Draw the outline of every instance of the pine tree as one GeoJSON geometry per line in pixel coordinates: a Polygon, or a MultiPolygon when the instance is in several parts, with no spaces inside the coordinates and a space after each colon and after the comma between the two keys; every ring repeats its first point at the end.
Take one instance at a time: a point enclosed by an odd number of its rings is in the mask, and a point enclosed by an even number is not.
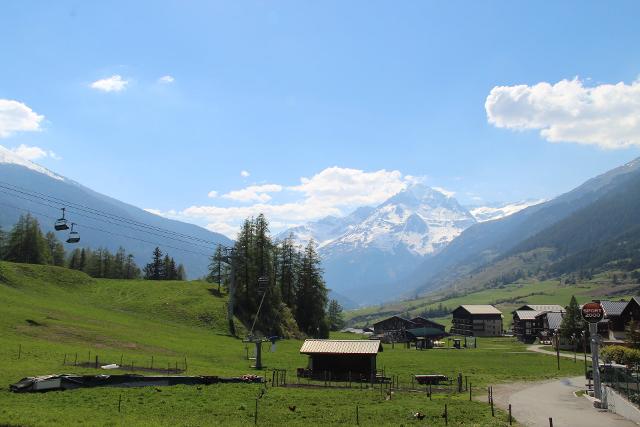
{"type": "Polygon", "coordinates": [[[206,279],[210,282],[218,284],[218,292],[220,292],[220,288],[226,274],[227,267],[224,261],[224,257],[221,245],[218,245],[214,254],[210,259],[209,267],[209,271],[206,279]]]}
{"type": "Polygon", "coordinates": [[[21,215],[18,221],[13,227],[8,239],[6,251],[5,259],[9,261],[22,263],[43,264],[47,263],[47,257],[48,253],[46,243],[41,231],[37,220],[29,214],[21,215]]]}
{"type": "Polygon", "coordinates": [[[159,247],[156,247],[153,252],[152,259],[151,263],[147,264],[144,269],[144,278],[148,280],[161,280],[165,277],[164,266],[163,254],[159,247]]]}
{"type": "Polygon", "coordinates": [[[572,296],[569,306],[567,308],[562,320],[560,328],[560,335],[565,339],[569,340],[580,335],[585,326],[580,309],[575,296],[572,296]]]}
{"type": "Polygon", "coordinates": [[[332,299],[329,303],[327,315],[331,331],[337,331],[341,330],[344,326],[345,322],[344,321],[343,308],[336,299],[332,299]]]}
{"type": "Polygon", "coordinates": [[[127,255],[124,267],[123,276],[124,279],[136,279],[140,277],[140,270],[136,264],[133,254],[127,255]]]}
{"type": "Polygon", "coordinates": [[[324,284],[320,262],[315,247],[315,243],[312,239],[305,248],[301,266],[296,308],[296,320],[301,330],[309,335],[321,338],[328,337],[329,327],[326,315],[327,296],[328,292],[324,284]]]}
{"type": "Polygon", "coordinates": [[[176,280],[183,281],[185,281],[187,277],[186,275],[186,271],[184,265],[181,263],[179,263],[177,268],[177,272],[176,280]]]}

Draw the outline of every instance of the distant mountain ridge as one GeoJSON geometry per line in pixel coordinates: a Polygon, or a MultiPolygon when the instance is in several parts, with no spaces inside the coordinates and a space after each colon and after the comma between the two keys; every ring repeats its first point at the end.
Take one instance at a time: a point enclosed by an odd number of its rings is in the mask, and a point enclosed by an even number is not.
{"type": "MultiPolygon", "coordinates": [[[[190,279],[206,274],[209,261],[207,257],[213,254],[216,244],[231,245],[232,241],[223,235],[209,231],[198,226],[157,216],[144,210],[96,192],[74,181],[57,174],[41,166],[20,157],[0,145],[0,183],[7,183],[6,188],[0,188],[0,225],[5,230],[10,229],[22,213],[31,212],[39,221],[44,231],[53,230],[53,219],[60,217],[60,209],[65,204],[48,202],[11,191],[7,188],[17,187],[93,209],[123,218],[123,221],[67,206],[67,217],[78,223],[77,230],[81,235],[81,242],[76,246],[65,244],[67,251],[77,247],[104,247],[114,252],[121,245],[135,256],[136,261],[141,267],[149,261],[153,249],[156,245],[173,256],[177,262],[183,263],[190,279]],[[148,228],[135,226],[134,221],[146,224],[148,228]]],[[[63,241],[66,236],[58,231],[57,236],[63,241]]]]}

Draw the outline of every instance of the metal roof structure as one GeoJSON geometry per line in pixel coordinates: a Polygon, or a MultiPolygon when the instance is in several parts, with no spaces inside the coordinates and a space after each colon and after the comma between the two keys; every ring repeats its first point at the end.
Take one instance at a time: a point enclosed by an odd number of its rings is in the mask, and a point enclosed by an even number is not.
{"type": "Polygon", "coordinates": [[[381,340],[341,340],[319,339],[306,339],[300,350],[300,354],[342,354],[365,355],[375,355],[380,351],[382,351],[381,340]]]}
{"type": "Polygon", "coordinates": [[[521,320],[535,320],[535,318],[539,315],[545,313],[541,311],[531,310],[519,310],[515,311],[515,316],[516,316],[521,320]]]}
{"type": "Polygon", "coordinates": [[[537,317],[544,316],[547,318],[548,328],[551,330],[559,329],[562,322],[563,317],[563,313],[557,312],[543,312],[537,315],[537,317]]]}
{"type": "Polygon", "coordinates": [[[628,304],[628,301],[610,301],[604,300],[599,302],[604,310],[606,317],[615,316],[620,316],[628,304]]]}
{"type": "Polygon", "coordinates": [[[471,314],[502,314],[502,312],[492,305],[461,305],[462,308],[471,314]]]}
{"type": "Polygon", "coordinates": [[[422,338],[423,337],[441,337],[450,335],[443,330],[438,328],[430,327],[421,327],[419,328],[408,329],[407,332],[417,338],[418,337],[422,338]]]}

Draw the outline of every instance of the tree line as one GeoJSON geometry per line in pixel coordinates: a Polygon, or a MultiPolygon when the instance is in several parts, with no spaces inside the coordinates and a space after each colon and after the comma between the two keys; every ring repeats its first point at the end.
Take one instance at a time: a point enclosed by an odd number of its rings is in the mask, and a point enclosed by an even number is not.
{"type": "Polygon", "coordinates": [[[186,273],[183,264],[177,264],[173,258],[156,248],[152,255],[152,261],[141,270],[136,263],[133,255],[121,247],[114,253],[105,248],[76,248],[67,255],[64,245],[53,232],[43,233],[37,219],[28,213],[21,216],[9,232],[5,232],[0,227],[0,259],[20,263],[43,264],[58,266],[82,271],[94,278],[168,280],[186,280],[186,273]]]}
{"type": "Polygon", "coordinates": [[[229,290],[231,274],[233,273],[235,299],[234,312],[245,324],[252,325],[262,300],[256,328],[261,332],[268,335],[291,336],[300,332],[308,336],[327,337],[330,329],[341,322],[335,320],[342,310],[337,303],[331,303],[332,319],[328,315],[328,291],[325,285],[315,242],[311,241],[303,249],[296,245],[292,234],[281,241],[275,242],[271,240],[268,220],[262,213],[255,218],[245,220],[237,237],[236,242],[231,253],[225,254],[219,245],[209,264],[208,280],[220,284],[229,290]]]}

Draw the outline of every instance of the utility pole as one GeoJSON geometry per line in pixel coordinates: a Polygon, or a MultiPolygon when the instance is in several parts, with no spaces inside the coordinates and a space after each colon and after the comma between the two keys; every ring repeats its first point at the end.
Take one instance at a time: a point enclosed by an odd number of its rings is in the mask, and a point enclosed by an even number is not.
{"type": "Polygon", "coordinates": [[[229,330],[232,335],[236,336],[235,325],[233,320],[234,316],[235,290],[235,264],[236,252],[235,248],[224,247],[224,262],[230,265],[230,270],[229,291],[228,296],[227,311],[229,326],[229,330]]]}

